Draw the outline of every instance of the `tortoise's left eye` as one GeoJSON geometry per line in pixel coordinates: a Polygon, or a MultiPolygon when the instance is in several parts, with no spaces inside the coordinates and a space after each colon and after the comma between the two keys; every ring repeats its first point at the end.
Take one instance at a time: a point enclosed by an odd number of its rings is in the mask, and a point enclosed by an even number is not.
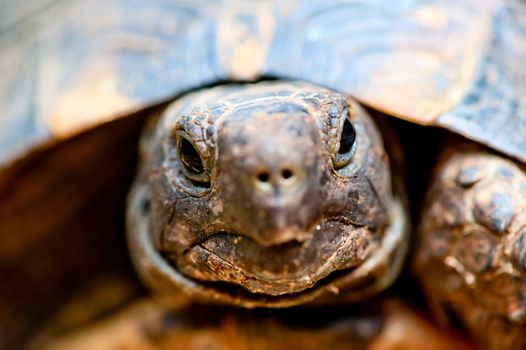
{"type": "Polygon", "coordinates": [[[334,160],[333,161],[335,169],[339,169],[344,167],[349,164],[351,160],[354,153],[356,140],[356,132],[352,124],[349,119],[348,111],[345,113],[346,117],[343,124],[341,133],[340,137],[340,141],[338,150],[334,156],[334,160]]]}
{"type": "Polygon", "coordinates": [[[194,185],[202,187],[208,187],[210,182],[210,178],[205,168],[204,163],[197,149],[184,133],[180,133],[178,136],[178,154],[183,170],[184,174],[194,185]]]}

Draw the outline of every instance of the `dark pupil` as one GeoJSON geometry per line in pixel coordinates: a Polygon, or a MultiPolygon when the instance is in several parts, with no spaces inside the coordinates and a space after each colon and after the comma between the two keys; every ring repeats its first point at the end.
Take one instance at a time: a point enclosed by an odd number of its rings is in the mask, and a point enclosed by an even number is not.
{"type": "Polygon", "coordinates": [[[191,143],[187,140],[183,138],[181,144],[181,150],[180,152],[181,156],[181,160],[187,169],[193,173],[198,174],[204,172],[204,167],[201,159],[197,151],[191,143]]]}
{"type": "Polygon", "coordinates": [[[354,143],[356,135],[355,130],[347,118],[344,123],[342,133],[339,150],[338,151],[339,154],[343,154],[348,153],[351,149],[354,143]]]}

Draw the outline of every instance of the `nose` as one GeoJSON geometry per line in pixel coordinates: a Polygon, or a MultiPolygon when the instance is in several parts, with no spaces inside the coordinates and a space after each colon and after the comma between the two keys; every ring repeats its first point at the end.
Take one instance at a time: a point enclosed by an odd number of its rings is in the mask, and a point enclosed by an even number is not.
{"type": "Polygon", "coordinates": [[[303,112],[298,112],[286,106],[280,105],[276,107],[285,109],[284,113],[260,113],[264,106],[257,107],[258,113],[242,110],[223,121],[222,132],[218,137],[218,155],[217,168],[219,187],[218,196],[221,200],[223,221],[229,226],[228,230],[250,237],[263,246],[277,245],[290,241],[303,241],[310,233],[309,228],[320,209],[320,184],[324,168],[320,154],[322,143],[316,122],[303,112]]]}
{"type": "Polygon", "coordinates": [[[304,185],[306,178],[304,169],[296,165],[286,164],[273,164],[268,166],[261,166],[254,174],[252,183],[256,192],[273,196],[284,196],[292,194],[304,185]]]}

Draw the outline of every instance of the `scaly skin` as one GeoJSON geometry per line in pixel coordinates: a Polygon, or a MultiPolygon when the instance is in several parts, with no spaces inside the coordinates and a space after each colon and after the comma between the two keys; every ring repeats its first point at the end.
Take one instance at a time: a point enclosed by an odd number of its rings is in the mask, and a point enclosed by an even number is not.
{"type": "Polygon", "coordinates": [[[463,146],[447,149],[436,168],[434,179],[429,190],[416,245],[414,268],[434,308],[443,320],[452,316],[459,320],[473,335],[482,347],[490,349],[526,349],[526,175],[524,169],[513,162],[475,146],[463,146]]]}

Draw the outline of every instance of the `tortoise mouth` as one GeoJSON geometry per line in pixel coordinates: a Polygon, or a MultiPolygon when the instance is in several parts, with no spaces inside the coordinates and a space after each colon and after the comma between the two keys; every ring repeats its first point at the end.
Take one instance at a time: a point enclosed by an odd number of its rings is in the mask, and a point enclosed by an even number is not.
{"type": "MultiPolygon", "coordinates": [[[[347,276],[357,269],[354,267],[332,271],[326,276],[318,280],[312,285],[300,290],[282,294],[274,295],[267,293],[251,291],[243,286],[232,282],[222,281],[204,281],[196,280],[190,277],[189,278],[199,284],[207,290],[220,295],[228,295],[229,298],[225,300],[228,304],[230,300],[238,300],[245,307],[261,306],[270,307],[286,307],[300,304],[314,299],[318,296],[327,292],[334,295],[340,294],[340,287],[347,276]]],[[[375,283],[374,279],[367,279],[361,285],[363,288],[372,287],[375,283]]]]}
{"type": "MultiPolygon", "coordinates": [[[[338,260],[332,260],[329,269],[315,278],[309,276],[310,282],[290,288],[290,280],[297,280],[303,270],[298,270],[284,279],[279,270],[261,280],[271,285],[280,285],[271,295],[268,288],[255,285],[248,287],[230,278],[197,278],[180,267],[176,258],[160,251],[156,248],[152,239],[148,217],[148,213],[140,210],[141,197],[137,196],[133,202],[134,215],[128,215],[128,241],[132,258],[141,277],[151,288],[164,295],[167,301],[172,300],[176,303],[180,302],[183,295],[202,302],[242,306],[247,308],[260,307],[288,307],[314,301],[329,302],[343,298],[347,300],[356,300],[374,294],[390,285],[401,269],[407,249],[408,231],[402,205],[397,201],[393,207],[393,222],[383,232],[380,241],[363,256],[363,262],[349,265],[343,264],[338,265],[338,260]],[[341,294],[337,299],[333,294],[341,294]]],[[[220,242],[227,234],[232,244],[239,236],[217,231],[215,235],[195,246],[196,248],[220,242]]],[[[320,232],[311,236],[319,261],[325,261],[320,249],[316,245],[315,237],[326,237],[320,227],[320,232]]],[[[209,258],[220,258],[224,253],[218,246],[212,255],[209,249],[205,261],[209,258]]],[[[337,245],[342,242],[341,234],[331,241],[337,245]]],[[[324,224],[329,225],[338,222],[330,219],[324,224]]],[[[344,244],[340,244],[342,253],[347,251],[344,244]]],[[[342,262],[344,255],[336,254],[342,262]]],[[[224,245],[226,251],[233,245],[224,245]]],[[[285,244],[279,248],[288,250],[285,244]]],[[[339,222],[340,227],[347,226],[339,222]]]]}
{"type": "Polygon", "coordinates": [[[217,285],[239,288],[249,293],[276,296],[295,294],[316,287],[322,280],[325,284],[327,278],[333,279],[332,275],[337,272],[339,276],[344,271],[350,271],[366,261],[379,246],[379,234],[364,227],[359,227],[332,219],[314,225],[305,235],[306,239],[300,242],[294,241],[266,247],[243,235],[220,231],[195,244],[180,255],[162,254],[172,266],[188,277],[201,282],[217,285]]]}

